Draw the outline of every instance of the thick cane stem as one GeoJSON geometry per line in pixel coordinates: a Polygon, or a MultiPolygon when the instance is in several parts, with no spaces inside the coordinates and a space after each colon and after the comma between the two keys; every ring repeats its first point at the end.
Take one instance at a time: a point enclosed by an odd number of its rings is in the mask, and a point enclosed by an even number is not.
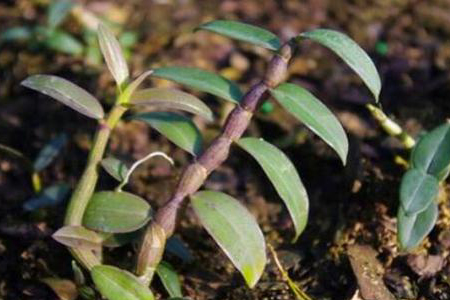
{"type": "Polygon", "coordinates": [[[161,260],[166,240],[169,237],[173,234],[176,224],[176,219],[177,213],[181,204],[186,197],[194,193],[202,186],[208,175],[225,161],[228,156],[231,144],[239,139],[247,128],[253,114],[257,108],[267,90],[275,87],[283,81],[286,73],[288,62],[291,58],[294,47],[293,43],[286,43],[272,59],[269,64],[264,79],[250,88],[243,98],[241,102],[231,111],[219,136],[215,138],[211,144],[196,161],[190,164],[184,171],[177,186],[172,198],[167,201],[165,205],[158,210],[154,218],[145,231],[139,251],[136,268],[136,273],[146,285],[150,283],[155,269],[161,260]]]}

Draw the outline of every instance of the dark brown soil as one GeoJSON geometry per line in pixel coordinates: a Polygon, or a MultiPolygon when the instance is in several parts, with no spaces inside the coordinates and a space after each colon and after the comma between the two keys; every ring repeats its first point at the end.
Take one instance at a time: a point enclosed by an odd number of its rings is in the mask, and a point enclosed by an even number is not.
{"type": "MultiPolygon", "coordinates": [[[[295,244],[291,244],[293,229],[287,211],[257,164],[242,151],[234,149],[229,158],[207,181],[206,187],[226,192],[243,201],[257,218],[269,244],[273,245],[291,278],[313,299],[351,299],[358,288],[347,254],[348,245],[363,244],[374,248],[384,269],[384,284],[398,299],[450,299],[450,266],[449,262],[450,206],[443,190],[438,224],[423,244],[412,254],[399,253],[396,243],[396,216],[399,183],[405,167],[394,162],[397,155],[407,159],[408,155],[395,140],[387,137],[371,118],[363,104],[371,100],[369,93],[354,73],[326,49],[306,43],[291,64],[289,80],[307,87],[335,112],[343,123],[350,140],[349,160],[345,168],[325,144],[276,105],[271,113],[258,113],[246,134],[261,137],[278,145],[293,160],[308,191],[311,209],[307,228],[295,244]],[[427,264],[429,257],[439,257],[440,264],[427,264]]],[[[215,1],[83,1],[90,9],[122,22],[127,30],[136,31],[140,37],[130,61],[133,74],[161,65],[194,66],[218,72],[239,82],[244,89],[260,77],[271,53],[206,32],[191,32],[198,24],[214,19],[234,19],[263,26],[286,39],[297,33],[316,27],[325,27],[341,30],[356,40],[373,58],[383,80],[381,102],[385,110],[414,136],[443,122],[450,114],[449,94],[450,46],[450,0],[349,1],[333,0],[279,1],[271,0],[215,1]]],[[[83,168],[96,124],[44,96],[20,87],[20,80],[33,73],[55,74],[69,79],[82,86],[104,101],[105,107],[110,105],[114,92],[113,82],[106,69],[88,65],[82,60],[43,49],[32,49],[20,43],[0,45],[0,144],[8,145],[33,158],[48,140],[64,131],[69,137],[69,142],[55,162],[41,173],[44,186],[64,180],[74,186],[83,168]]],[[[61,226],[66,203],[30,212],[22,211],[23,202],[34,196],[29,174],[22,164],[0,155],[0,299],[57,299],[51,290],[39,280],[45,277],[73,278],[70,253],[50,237],[61,226]]],[[[185,295],[193,299],[295,299],[272,262],[253,291],[246,287],[242,278],[196,220],[190,208],[186,206],[176,233],[190,249],[195,260],[185,264],[169,255],[165,258],[172,262],[181,276],[185,295]]],[[[172,155],[177,165],[171,170],[160,159],[150,162],[136,172],[128,189],[146,198],[153,207],[158,207],[168,198],[179,173],[192,158],[141,124],[123,122],[114,133],[109,152],[133,161],[152,151],[160,150],[172,155]]],[[[45,22],[45,7],[36,0],[3,1],[0,5],[0,31],[12,26],[45,22]]],[[[216,122],[209,124],[199,122],[207,142],[217,134],[228,107],[210,96],[198,94],[216,113],[216,122]]],[[[125,257],[132,263],[133,246],[106,253],[113,264],[125,257]]],[[[79,24],[72,16],[63,27],[81,37],[79,24]]],[[[113,188],[113,181],[104,173],[99,184],[99,189],[113,188]]],[[[156,280],[153,289],[161,300],[168,296],[156,280]]],[[[147,85],[168,86],[167,82],[154,80],[147,85]]]]}

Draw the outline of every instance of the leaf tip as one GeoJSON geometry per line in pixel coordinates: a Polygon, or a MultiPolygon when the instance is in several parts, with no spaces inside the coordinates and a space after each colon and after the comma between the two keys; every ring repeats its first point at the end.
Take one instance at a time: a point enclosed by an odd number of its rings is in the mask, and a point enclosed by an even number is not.
{"type": "Polygon", "coordinates": [[[264,269],[264,265],[259,272],[255,272],[255,270],[248,266],[249,267],[243,267],[242,270],[242,274],[245,280],[248,287],[252,289],[253,288],[255,287],[259,280],[262,275],[264,269]]]}
{"type": "Polygon", "coordinates": [[[345,167],[347,163],[348,152],[344,153],[346,154],[341,154],[339,155],[343,165],[345,167]]]}
{"type": "Polygon", "coordinates": [[[29,76],[20,82],[20,85],[25,86],[23,87],[31,88],[32,84],[33,85],[32,81],[40,76],[41,75],[31,75],[29,76]]]}
{"type": "Polygon", "coordinates": [[[29,77],[27,77],[27,78],[21,81],[20,84],[21,85],[27,87],[27,85],[29,82],[29,77]]]}

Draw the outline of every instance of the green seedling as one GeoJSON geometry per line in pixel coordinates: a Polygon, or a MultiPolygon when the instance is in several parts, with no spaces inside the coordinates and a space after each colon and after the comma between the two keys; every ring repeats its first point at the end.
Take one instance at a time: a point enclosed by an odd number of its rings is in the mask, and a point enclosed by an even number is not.
{"type": "MultiPolygon", "coordinates": [[[[47,9],[47,20],[45,24],[37,24],[33,26],[27,26],[13,27],[6,30],[0,35],[0,44],[12,42],[18,43],[19,42],[26,43],[31,50],[44,48],[61,53],[76,56],[83,56],[87,61],[93,65],[101,65],[101,53],[95,32],[82,23],[81,39],[66,31],[62,26],[67,19],[72,10],[77,6],[82,5],[72,0],[51,0],[47,9]]],[[[121,32],[119,40],[126,58],[130,57],[131,49],[136,43],[138,38],[136,33],[131,31],[121,32]]]]}
{"type": "Polygon", "coordinates": [[[450,124],[447,122],[420,136],[417,142],[408,134],[394,121],[390,118],[378,107],[368,103],[367,107],[374,118],[389,135],[398,139],[402,144],[404,148],[411,151],[410,163],[406,163],[408,169],[402,178],[399,192],[400,204],[397,213],[397,238],[401,250],[410,251],[419,246],[433,228],[437,220],[438,214],[438,198],[440,186],[448,176],[450,169],[450,124]]]}
{"type": "Polygon", "coordinates": [[[232,145],[237,145],[250,154],[258,162],[285,204],[293,220],[295,232],[293,241],[297,240],[307,224],[309,202],[307,192],[292,162],[276,147],[260,138],[242,136],[267,92],[287,110],[328,144],[345,164],[348,152],[348,139],[339,121],[328,108],[304,88],[284,81],[289,62],[298,44],[310,39],[329,48],[341,57],[364,81],[377,101],[381,86],[379,76],[370,58],[357,44],[344,34],[331,30],[320,29],[300,34],[284,44],[272,33],[261,28],[238,22],[216,21],[201,25],[198,30],[206,30],[264,47],[274,53],[263,77],[244,94],[234,82],[213,73],[194,68],[180,67],[165,67],[148,71],[132,81],[118,41],[106,27],[99,26],[98,37],[104,58],[118,88],[115,104],[106,115],[102,106],[90,93],[60,77],[45,75],[32,75],[21,84],[52,97],[99,123],[85,170],[72,195],[66,214],[65,225],[54,234],[55,239],[68,246],[75,259],[89,271],[99,292],[109,300],[155,299],[149,287],[155,272],[171,296],[177,298],[182,296],[179,282],[173,267],[161,261],[165,248],[170,246],[170,238],[175,230],[178,211],[184,200],[188,199],[201,223],[243,276],[248,286],[253,287],[261,277],[267,261],[264,237],[255,219],[238,200],[222,192],[207,190],[198,191],[209,174],[225,161],[232,145]],[[132,115],[127,119],[145,122],[176,145],[194,156],[194,161],[185,168],[171,198],[160,208],[155,211],[138,195],[122,191],[136,165],[129,167],[113,157],[104,157],[111,132],[129,109],[143,105],[152,106],[154,112],[132,115]],[[141,82],[149,76],[163,78],[216,96],[235,105],[220,133],[207,148],[203,148],[201,133],[188,117],[168,111],[180,110],[209,119],[213,116],[209,108],[194,96],[177,90],[153,88],[140,89],[141,82]],[[118,246],[133,239],[131,235],[141,232],[141,237],[134,270],[124,270],[117,267],[102,264],[102,248],[112,244],[118,246]],[[108,173],[120,182],[114,191],[95,191],[99,173],[98,166],[103,166],[108,173]]]}
{"type": "Polygon", "coordinates": [[[67,138],[66,134],[59,134],[43,147],[34,160],[32,160],[19,151],[10,147],[0,144],[0,152],[7,157],[21,162],[25,168],[30,172],[31,182],[36,196],[24,202],[22,206],[25,211],[33,211],[42,207],[57,205],[67,198],[71,188],[65,183],[59,183],[46,187],[42,187],[42,183],[40,173],[50,165],[60,153],[67,143],[67,138]]]}
{"type": "Polygon", "coordinates": [[[5,31],[0,37],[0,42],[25,42],[33,49],[44,47],[48,49],[67,54],[77,56],[82,54],[84,46],[79,40],[69,33],[60,28],[62,24],[70,12],[74,4],[72,1],[66,0],[51,1],[48,7],[47,14],[47,20],[46,24],[40,25],[36,25],[32,27],[25,26],[21,27],[12,27],[5,31]]]}
{"type": "Polygon", "coordinates": [[[450,167],[450,124],[446,123],[439,126],[422,136],[412,150],[410,161],[410,168],[404,175],[401,182],[400,191],[400,205],[398,209],[397,221],[398,239],[400,246],[403,250],[409,251],[417,247],[430,232],[433,228],[436,222],[438,214],[438,205],[437,201],[438,197],[440,183],[444,182],[449,173],[450,167]]]}

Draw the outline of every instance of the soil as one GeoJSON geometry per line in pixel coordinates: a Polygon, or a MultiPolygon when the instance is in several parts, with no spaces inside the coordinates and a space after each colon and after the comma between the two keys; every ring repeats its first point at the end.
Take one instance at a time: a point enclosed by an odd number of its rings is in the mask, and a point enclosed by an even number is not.
{"type": "MultiPolygon", "coordinates": [[[[256,217],[268,242],[276,249],[279,259],[293,281],[313,299],[357,299],[358,284],[348,256],[349,246],[362,244],[373,249],[382,267],[383,285],[398,299],[450,300],[450,209],[446,193],[448,186],[442,188],[439,219],[435,228],[421,246],[412,253],[400,253],[396,241],[396,217],[399,183],[405,168],[396,158],[408,159],[408,154],[397,141],[386,136],[372,119],[363,105],[371,100],[369,93],[355,74],[328,50],[306,42],[291,64],[288,81],[306,86],[337,115],[349,135],[350,151],[347,165],[343,166],[333,151],[273,102],[274,108],[271,112],[258,112],[245,135],[260,136],[280,147],[293,161],[310,196],[310,213],[307,228],[296,243],[292,244],[293,227],[286,209],[257,164],[239,149],[233,149],[228,160],[210,176],[204,187],[225,192],[242,201],[256,217]]],[[[198,24],[214,19],[232,19],[259,25],[279,35],[285,40],[300,32],[317,27],[323,27],[341,30],[357,41],[373,58],[383,80],[381,103],[385,111],[414,136],[443,122],[449,116],[450,24],[450,0],[344,1],[327,0],[285,1],[266,0],[220,1],[151,1],[135,0],[131,1],[80,1],[86,8],[98,14],[104,14],[140,36],[129,61],[133,75],[154,67],[165,65],[194,66],[217,72],[237,81],[245,90],[260,77],[270,56],[268,51],[205,32],[192,32],[198,24]]],[[[96,124],[47,97],[25,89],[18,83],[30,74],[41,73],[58,75],[71,80],[93,93],[109,108],[114,94],[113,80],[104,68],[86,63],[83,59],[40,48],[33,49],[24,44],[0,44],[0,143],[15,148],[32,159],[52,137],[62,133],[68,134],[69,142],[55,161],[41,173],[43,186],[65,181],[74,186],[82,171],[96,124]]],[[[66,248],[52,239],[51,234],[62,226],[66,202],[28,212],[22,209],[22,203],[34,196],[29,173],[22,163],[0,154],[0,299],[59,299],[40,279],[54,277],[73,280],[70,255],[66,248]]],[[[174,264],[181,277],[184,295],[193,299],[296,299],[271,259],[262,278],[254,289],[247,288],[242,278],[197,221],[190,207],[186,205],[175,234],[190,250],[194,259],[187,264],[169,253],[165,258],[174,264]]],[[[176,166],[170,169],[162,160],[156,159],[137,169],[127,189],[145,198],[155,208],[160,207],[169,196],[179,174],[191,157],[145,126],[135,122],[122,122],[115,131],[108,152],[131,161],[157,150],[166,152],[175,160],[176,166]]],[[[1,30],[17,25],[45,23],[45,1],[3,1],[0,5],[1,30]]],[[[216,135],[229,107],[211,96],[197,93],[213,110],[217,120],[210,124],[194,119],[204,133],[206,144],[216,135]]],[[[124,265],[122,258],[126,257],[131,265],[134,246],[130,245],[105,252],[108,262],[124,265]]],[[[62,27],[81,39],[81,25],[72,15],[62,27]]],[[[114,181],[102,173],[98,189],[114,188],[114,181]]],[[[160,283],[156,280],[152,287],[159,300],[168,296],[160,283]]],[[[150,80],[148,86],[170,86],[168,81],[150,80]]]]}

